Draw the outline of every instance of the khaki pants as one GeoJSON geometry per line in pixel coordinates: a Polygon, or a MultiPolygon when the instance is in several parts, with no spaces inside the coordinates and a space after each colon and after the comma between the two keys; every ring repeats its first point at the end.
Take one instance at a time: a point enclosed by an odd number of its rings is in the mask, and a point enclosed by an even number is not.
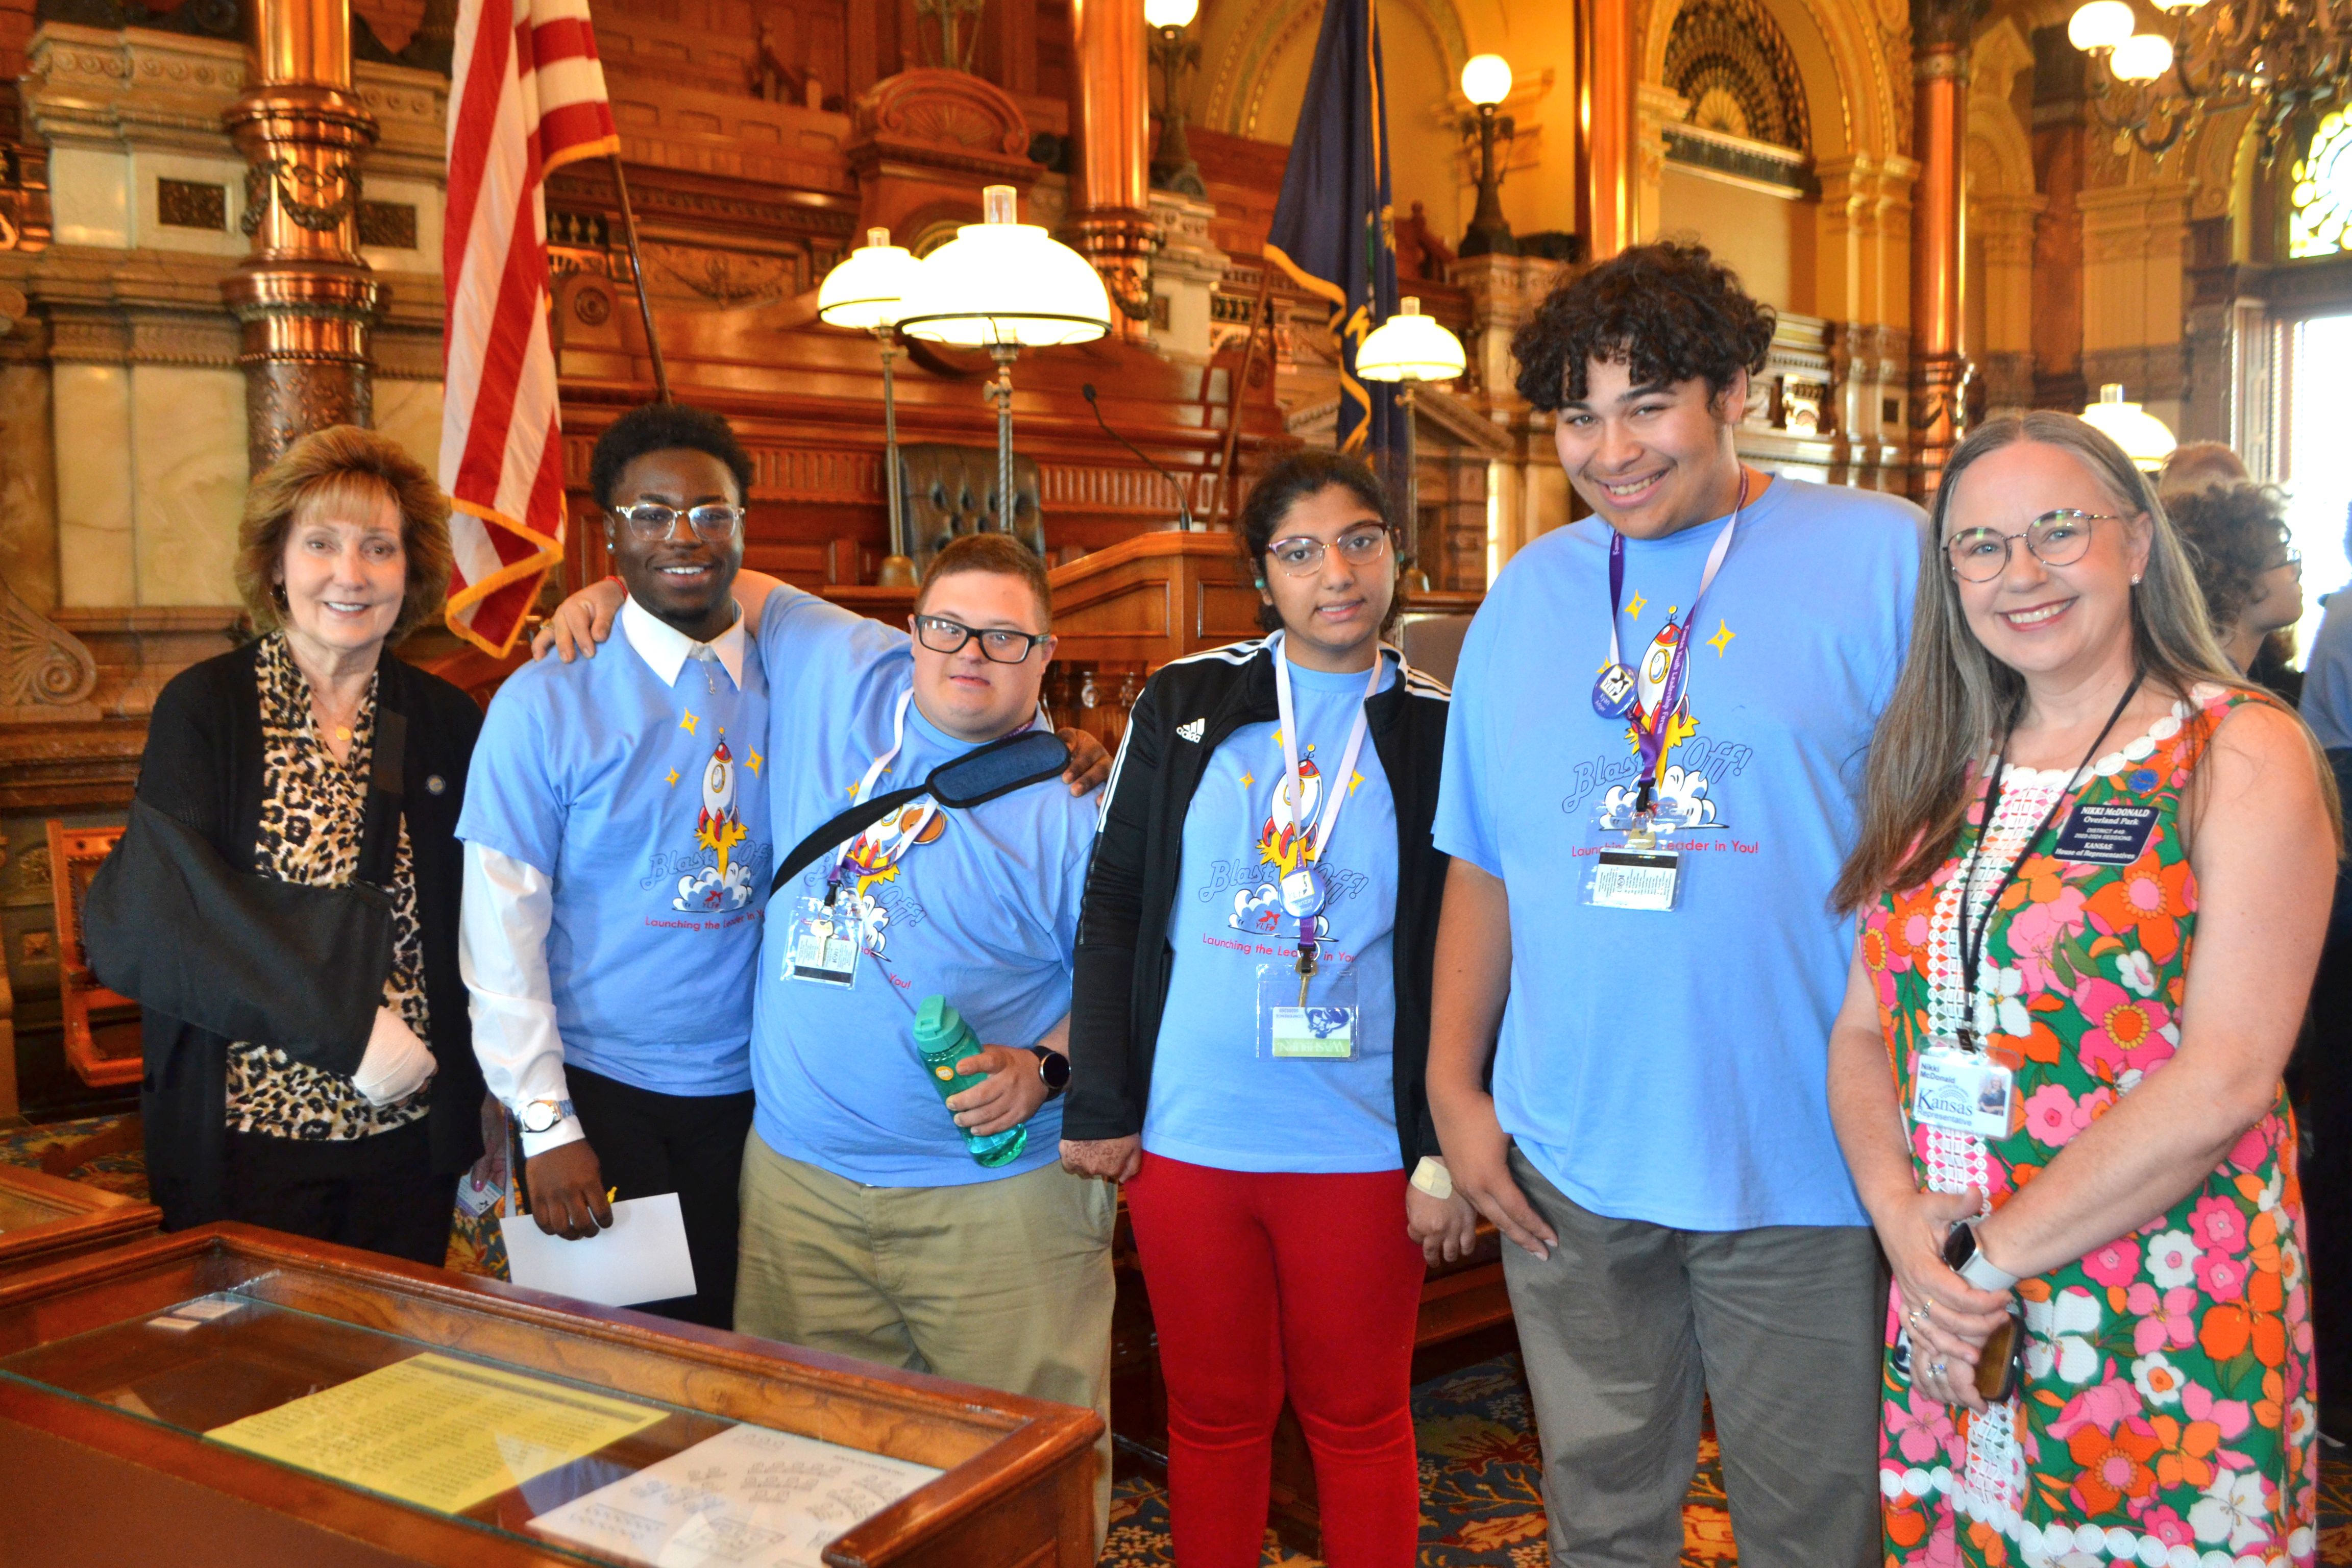
{"type": "Polygon", "coordinates": [[[1106,1424],[1097,1449],[1097,1552],[1107,1535],[1111,1486],[1108,1390],[1114,1281],[1109,1251],[1117,1211],[1115,1187],[1049,1166],[1019,1176],[949,1187],[867,1187],[772,1151],[753,1131],[746,1143],[741,1183],[741,1249],[735,1309],[736,1330],[801,1346],[1095,1410],[1106,1424]]]}
{"type": "Polygon", "coordinates": [[[1867,1568],[1880,1560],[1877,1453],[1887,1278],[1869,1226],[1778,1226],[1703,1233],[1600,1215],[1575,1205],[1514,1148],[1509,1168],[1530,1203],[1559,1237],[1548,1261],[1504,1245],[1504,1268],[1540,1433],[1552,1568],[1666,1568],[1683,1561],[1683,1506],[1696,1462],[1703,1393],[1711,1399],[1740,1568],[1867,1568]]]}

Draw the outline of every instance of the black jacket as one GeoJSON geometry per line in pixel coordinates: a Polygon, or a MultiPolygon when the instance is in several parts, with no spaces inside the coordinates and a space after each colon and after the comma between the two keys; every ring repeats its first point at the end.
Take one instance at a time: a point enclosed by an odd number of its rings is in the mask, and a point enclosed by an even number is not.
{"type": "MultiPolygon", "coordinates": [[[[1205,652],[1166,666],[1150,680],[1134,707],[1104,795],[1103,818],[1084,896],[1076,954],[1070,1046],[1073,1070],[1064,1114],[1064,1137],[1082,1141],[1115,1139],[1141,1131],[1173,955],[1167,935],[1180,884],[1185,820],[1210,754],[1240,726],[1278,721],[1272,657],[1262,638],[1205,652]]],[[[1368,703],[1368,730],[1392,794],[1399,837],[1395,924],[1393,1072],[1401,1152],[1407,1168],[1440,1151],[1424,1089],[1433,947],[1448,859],[1432,842],[1448,705],[1445,687],[1411,668],[1368,703]]]]}
{"type": "MultiPolygon", "coordinates": [[[[461,690],[402,661],[387,648],[379,662],[378,709],[405,717],[402,805],[411,843],[430,1024],[426,1043],[437,1059],[428,1124],[434,1170],[455,1175],[480,1152],[479,1111],[485,1089],[471,1041],[467,995],[457,965],[463,851],[455,832],[481,712],[461,690]]],[[[231,872],[255,874],[265,766],[257,643],[188,668],[164,687],[152,710],[136,798],[194,830],[231,872]]],[[[143,1017],[144,1069],[142,1100],[151,1189],[170,1229],[222,1218],[227,1038],[150,1009],[143,1017]]],[[[311,1053],[320,1067],[347,1072],[355,1068],[367,1042],[363,1036],[311,1053]]],[[[272,999],[266,993],[236,1000],[266,1014],[272,999]]]]}

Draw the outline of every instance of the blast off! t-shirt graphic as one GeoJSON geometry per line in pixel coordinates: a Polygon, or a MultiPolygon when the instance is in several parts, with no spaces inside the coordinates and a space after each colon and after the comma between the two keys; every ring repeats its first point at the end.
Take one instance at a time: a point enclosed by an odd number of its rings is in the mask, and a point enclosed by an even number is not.
{"type": "Polygon", "coordinates": [[[566,1062],[642,1088],[681,1096],[732,1093],[750,1087],[748,1009],[773,855],[766,780],[769,692],[761,660],[739,629],[718,640],[710,657],[693,657],[694,644],[631,603],[601,656],[566,665],[553,658],[521,667],[504,683],[489,709],[468,776],[458,836],[534,867],[551,879],[552,908],[546,955],[566,1062]]]}
{"type": "MultiPolygon", "coordinates": [[[[1328,673],[1292,666],[1290,675],[1298,734],[1299,780],[1292,786],[1278,723],[1245,724],[1223,738],[1208,762],[1187,814],[1178,900],[1169,925],[1173,958],[1142,1140],[1146,1150],[1171,1159],[1225,1170],[1338,1173],[1399,1169],[1392,1081],[1393,957],[1397,828],[1388,781],[1369,736],[1348,779],[1336,777],[1370,672],[1328,673]],[[1311,1027],[1334,980],[1351,988],[1356,1010],[1349,1058],[1275,1057],[1260,1048],[1261,971],[1294,985],[1300,918],[1284,912],[1281,882],[1304,866],[1312,829],[1338,789],[1350,792],[1329,843],[1314,862],[1328,896],[1314,920],[1320,968],[1307,1022],[1311,1027]]],[[[1398,679],[1396,654],[1384,650],[1381,689],[1398,679]]]]}
{"type": "Polygon", "coordinates": [[[1601,1215],[1696,1230],[1867,1223],[1828,1121],[1825,1047],[1853,952],[1853,923],[1830,914],[1826,899],[1852,836],[1867,745],[1906,649],[1923,519],[1907,501],[1779,478],[1748,500],[1694,626],[1682,626],[1727,517],[1654,541],[1628,540],[1617,636],[1635,672],[1634,709],[1626,718],[1602,718],[1587,697],[1609,654],[1610,530],[1595,518],[1546,533],[1510,560],[1473,623],[1457,667],[1434,838],[1438,847],[1505,879],[1510,902],[1514,971],[1493,1071],[1498,1116],[1529,1160],[1575,1202],[1601,1215]],[[1623,849],[1638,788],[1643,727],[1664,724],[1656,802],[1657,848],[1680,853],[1680,895],[1673,910],[1595,907],[1583,897],[1601,851],[1623,849]],[[1677,638],[1692,637],[1685,693],[1671,713],[1656,712],[1677,638]]]}
{"type": "MultiPolygon", "coordinates": [[[[757,993],[752,1063],[758,1134],[773,1151],[866,1185],[938,1187],[1023,1174],[1057,1161],[1061,1104],[1052,1100],[1032,1117],[1024,1154],[1002,1167],[982,1168],[971,1157],[911,1042],[915,1013],[928,996],[945,995],[986,1042],[1025,1049],[1068,1014],[1077,912],[1094,835],[1096,800],[1073,798],[1060,781],[1045,781],[970,809],[950,811],[919,797],[865,830],[849,845],[830,910],[823,906],[838,845],[829,849],[770,901],[757,993]],[[854,978],[846,984],[793,977],[794,958],[810,934],[855,942],[854,978]],[[797,929],[809,920],[829,924],[821,934],[797,929]]],[[[902,736],[896,721],[913,682],[908,636],[787,587],[777,589],[763,608],[759,637],[769,667],[793,671],[791,689],[777,700],[770,732],[775,752],[794,762],[769,782],[781,839],[789,847],[848,806],[877,759],[889,758],[867,792],[869,798],[919,784],[937,766],[975,748],[934,727],[907,700],[902,736]]]]}

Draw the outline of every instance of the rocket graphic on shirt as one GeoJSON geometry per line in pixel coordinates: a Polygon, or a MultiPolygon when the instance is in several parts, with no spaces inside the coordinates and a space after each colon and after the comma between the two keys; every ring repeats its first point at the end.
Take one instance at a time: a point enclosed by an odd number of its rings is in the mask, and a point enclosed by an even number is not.
{"type": "Polygon", "coordinates": [[[1261,863],[1275,867],[1282,876],[1297,869],[1306,848],[1306,835],[1316,816],[1322,795],[1322,778],[1312,755],[1301,758],[1296,791],[1286,782],[1273,792],[1269,815],[1259,840],[1261,863]]]}
{"type": "MultiPolygon", "coordinates": [[[[1696,683],[1686,677],[1684,693],[1671,713],[1658,713],[1676,647],[1690,629],[1677,621],[1672,605],[1665,619],[1643,650],[1636,667],[1636,698],[1625,732],[1626,742],[1638,759],[1643,740],[1655,723],[1664,725],[1664,742],[1661,748],[1656,809],[1660,826],[1687,829],[1719,826],[1706,772],[1671,761],[1676,750],[1698,733],[1699,724],[1691,712],[1690,689],[1696,683]]],[[[1622,829],[1632,826],[1638,783],[1630,780],[1609,789],[1599,803],[1598,822],[1604,828],[1622,829]]]]}
{"type": "Polygon", "coordinates": [[[702,804],[697,821],[695,846],[712,854],[714,862],[679,879],[673,909],[712,910],[741,909],[750,901],[752,891],[749,867],[733,858],[733,849],[749,836],[737,805],[738,776],[735,761],[722,729],[702,771],[702,804]]]}
{"type": "MultiPolygon", "coordinates": [[[[1271,935],[1283,933],[1286,928],[1280,899],[1279,880],[1304,863],[1309,834],[1323,800],[1325,781],[1312,754],[1300,757],[1297,784],[1280,779],[1271,791],[1267,815],[1255,844],[1258,865],[1266,868],[1263,879],[1242,887],[1234,893],[1228,925],[1234,930],[1271,935]]],[[[1326,917],[1316,916],[1318,932],[1328,930],[1326,917]]],[[[1276,770],[1287,766],[1277,752],[1276,770]]]]}

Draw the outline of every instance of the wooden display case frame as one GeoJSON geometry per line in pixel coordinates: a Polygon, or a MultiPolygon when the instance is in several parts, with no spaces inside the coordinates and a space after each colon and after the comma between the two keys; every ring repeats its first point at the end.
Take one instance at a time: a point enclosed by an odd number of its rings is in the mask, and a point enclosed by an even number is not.
{"type": "Polygon", "coordinates": [[[16,1166],[0,1166],[0,1204],[13,1197],[37,1207],[60,1210],[53,1220],[0,1231],[0,1279],[121,1245],[158,1230],[161,1212],[150,1204],[100,1188],[16,1166]]]}
{"type": "MultiPolygon", "coordinates": [[[[1101,1421],[1091,1412],[583,1302],[226,1222],[169,1234],[0,1280],[0,1356],[153,1314],[221,1289],[508,1366],[936,1467],[946,1472],[842,1536],[824,1554],[833,1568],[1080,1568],[1094,1562],[1094,1448],[1101,1421]]],[[[188,1567],[299,1562],[311,1568],[421,1563],[467,1568],[605,1561],[391,1500],[19,1378],[0,1376],[0,1471],[26,1491],[0,1538],[0,1563],[58,1568],[170,1561],[188,1567]]]]}

